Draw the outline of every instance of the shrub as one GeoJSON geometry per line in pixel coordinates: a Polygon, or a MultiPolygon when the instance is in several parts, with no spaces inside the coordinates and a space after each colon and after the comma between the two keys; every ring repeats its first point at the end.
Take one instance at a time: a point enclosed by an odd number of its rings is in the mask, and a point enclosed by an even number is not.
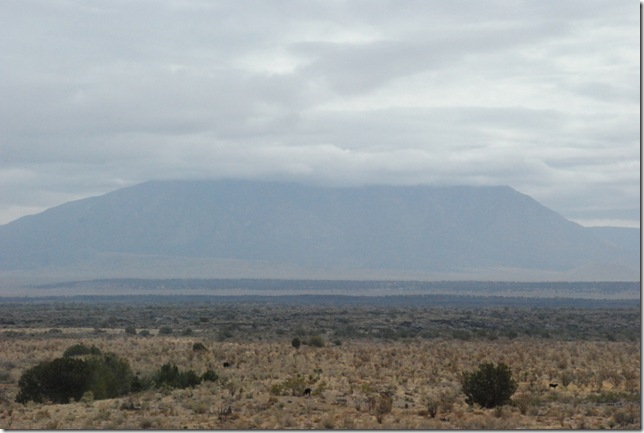
{"type": "Polygon", "coordinates": [[[298,349],[301,345],[301,340],[297,337],[296,337],[292,339],[291,344],[294,348],[298,349]]]}
{"type": "Polygon", "coordinates": [[[163,365],[155,375],[153,379],[157,386],[167,386],[171,388],[182,388],[193,387],[197,385],[201,382],[201,378],[192,370],[181,372],[176,365],[169,363],[163,365]]]}
{"type": "Polygon", "coordinates": [[[128,325],[130,326],[126,326],[124,330],[127,335],[136,335],[136,329],[134,326],[128,325]]]}
{"type": "Polygon", "coordinates": [[[171,327],[167,326],[163,326],[159,328],[158,335],[168,335],[172,334],[173,330],[171,327]]]}
{"type": "Polygon", "coordinates": [[[518,337],[518,333],[517,332],[513,330],[510,330],[506,332],[505,335],[507,338],[512,340],[518,337]]]}
{"type": "Polygon", "coordinates": [[[201,342],[197,342],[193,344],[192,349],[193,351],[198,352],[203,351],[207,351],[207,350],[206,346],[202,343],[201,342]]]}
{"type": "Polygon", "coordinates": [[[564,371],[561,375],[561,381],[563,386],[566,387],[571,383],[573,382],[575,378],[575,374],[572,372],[568,371],[564,371]]]}
{"type": "Polygon", "coordinates": [[[533,393],[523,393],[517,397],[513,398],[512,404],[519,409],[520,413],[523,415],[529,414],[536,411],[536,410],[542,403],[541,398],[537,395],[533,393]]]}
{"type": "Polygon", "coordinates": [[[368,403],[370,408],[370,412],[375,413],[377,421],[381,424],[384,418],[384,416],[392,411],[393,404],[393,400],[392,396],[388,393],[381,393],[379,397],[371,396],[370,395],[368,403]]]}
{"type": "Polygon", "coordinates": [[[638,423],[639,419],[639,413],[635,410],[631,410],[623,409],[615,412],[612,418],[613,422],[620,428],[624,428],[629,426],[633,426],[638,423]]]}
{"type": "Polygon", "coordinates": [[[92,391],[86,391],[83,395],[80,400],[81,402],[86,404],[89,405],[94,401],[94,396],[92,391]]]}
{"type": "Polygon", "coordinates": [[[101,354],[97,347],[88,348],[82,345],[76,345],[66,349],[64,357],[40,363],[34,367],[24,372],[19,381],[19,391],[15,401],[22,403],[30,401],[41,403],[48,401],[55,403],[67,403],[71,400],[80,400],[85,393],[91,392],[95,399],[112,398],[129,393],[131,388],[134,377],[128,363],[112,353],[101,354]],[[76,356],[88,354],[86,350],[90,351],[89,356],[82,358],[76,356]]]}
{"type": "Polygon", "coordinates": [[[472,336],[470,331],[458,329],[452,331],[452,338],[458,340],[467,341],[471,340],[472,336]]]}
{"type": "Polygon", "coordinates": [[[63,357],[47,362],[42,362],[34,367],[25,371],[19,380],[19,391],[16,397],[17,403],[25,403],[30,400],[40,404],[49,401],[55,403],[68,403],[70,399],[79,400],[85,392],[89,390],[91,378],[91,372],[87,363],[81,359],[69,357],[63,357]]]}
{"type": "Polygon", "coordinates": [[[111,398],[127,394],[130,392],[134,377],[130,367],[127,361],[120,358],[115,353],[107,353],[100,357],[93,357],[87,360],[92,372],[92,378],[90,388],[96,400],[111,398]]]}
{"type": "Polygon", "coordinates": [[[11,375],[9,371],[0,371],[0,383],[10,383],[12,382],[11,375]]]}
{"type": "Polygon", "coordinates": [[[439,406],[439,402],[437,400],[431,399],[433,400],[429,400],[426,404],[427,410],[428,415],[432,418],[433,418],[437,415],[439,406]]]}
{"type": "Polygon", "coordinates": [[[461,377],[461,382],[462,390],[466,396],[466,403],[470,405],[476,403],[485,408],[491,408],[502,405],[507,404],[517,388],[517,383],[512,377],[511,371],[507,365],[501,363],[497,366],[491,363],[480,364],[477,371],[465,373],[461,377]]]}
{"type": "Polygon", "coordinates": [[[214,382],[218,379],[218,375],[217,374],[214,370],[210,369],[203,373],[201,377],[201,381],[210,381],[214,382]]]}
{"type": "Polygon", "coordinates": [[[147,388],[146,387],[146,386],[138,375],[135,375],[132,380],[131,384],[131,388],[130,391],[133,392],[139,392],[147,388]]]}
{"type": "Polygon", "coordinates": [[[291,377],[279,384],[273,384],[270,390],[271,394],[275,395],[288,396],[290,395],[295,396],[299,396],[303,395],[305,389],[314,383],[315,383],[315,379],[307,381],[304,377],[298,374],[297,376],[291,377]]]}
{"type": "Polygon", "coordinates": [[[90,355],[101,355],[101,350],[94,346],[89,347],[81,343],[69,347],[64,351],[63,356],[64,358],[77,356],[90,355]]]}
{"type": "Polygon", "coordinates": [[[217,341],[225,341],[225,340],[230,338],[233,337],[233,334],[231,330],[227,329],[222,329],[221,331],[220,329],[217,335],[217,341]]]}
{"type": "Polygon", "coordinates": [[[308,345],[315,347],[324,347],[325,343],[322,337],[318,335],[315,335],[310,337],[308,341],[308,345]]]}

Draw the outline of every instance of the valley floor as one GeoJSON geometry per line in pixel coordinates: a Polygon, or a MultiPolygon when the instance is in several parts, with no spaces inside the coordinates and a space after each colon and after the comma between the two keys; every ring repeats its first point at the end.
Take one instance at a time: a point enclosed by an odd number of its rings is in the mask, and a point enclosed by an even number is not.
{"type": "Polygon", "coordinates": [[[1,305],[5,313],[0,329],[0,429],[143,429],[293,429],[518,429],[560,429],[641,428],[639,310],[582,310],[530,308],[432,309],[355,306],[196,305],[75,305],[57,302],[1,305]],[[21,373],[40,362],[60,357],[66,348],[77,343],[96,346],[104,352],[113,352],[128,361],[134,371],[144,377],[166,363],[174,363],[182,370],[215,370],[220,378],[188,389],[155,388],[109,400],[86,399],[68,404],[15,403],[21,373]],[[511,404],[490,410],[465,404],[458,377],[485,362],[507,363],[519,385],[511,404]],[[305,343],[296,349],[291,342],[295,336],[305,343]],[[125,332],[124,326],[136,327],[137,336],[125,332]],[[311,388],[311,395],[303,395],[301,385],[311,388]],[[207,350],[194,350],[195,343],[202,343],[207,350]],[[537,326],[549,332],[527,332],[537,326]]]}

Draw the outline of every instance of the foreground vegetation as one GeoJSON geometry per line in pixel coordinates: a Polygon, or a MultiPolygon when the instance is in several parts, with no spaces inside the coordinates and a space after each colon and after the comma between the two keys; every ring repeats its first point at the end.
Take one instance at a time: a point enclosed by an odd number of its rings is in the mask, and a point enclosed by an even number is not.
{"type": "Polygon", "coordinates": [[[226,429],[343,428],[449,429],[640,428],[640,309],[495,308],[424,308],[359,305],[290,305],[275,303],[94,303],[33,302],[0,306],[0,348],[0,428],[35,429],[78,428],[141,429],[222,428],[226,429]],[[67,358],[97,363],[106,357],[125,372],[130,389],[116,396],[84,392],[70,403],[20,397],[20,378],[37,366],[67,358]],[[516,385],[515,393],[488,410],[464,393],[464,379],[477,377],[477,369],[490,364],[507,366],[512,378],[500,369],[508,383],[516,385]],[[142,379],[132,390],[133,377],[142,379]]]}

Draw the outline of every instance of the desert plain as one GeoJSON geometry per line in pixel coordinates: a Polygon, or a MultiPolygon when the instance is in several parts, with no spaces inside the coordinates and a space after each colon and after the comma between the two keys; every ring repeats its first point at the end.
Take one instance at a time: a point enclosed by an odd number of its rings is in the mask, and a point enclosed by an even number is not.
{"type": "Polygon", "coordinates": [[[495,306],[461,307],[401,306],[367,302],[349,305],[333,303],[227,302],[212,300],[164,302],[143,299],[132,303],[123,299],[103,302],[75,301],[9,302],[0,304],[0,429],[473,429],[641,429],[640,364],[640,309],[626,306],[576,308],[549,306],[495,306]],[[95,400],[90,396],[65,404],[15,402],[22,373],[35,365],[61,356],[67,347],[80,343],[114,353],[126,360],[136,374],[146,378],[166,362],[200,374],[211,368],[218,378],[186,389],[155,387],[112,399],[95,400]],[[509,404],[490,409],[466,404],[458,378],[485,362],[508,364],[518,387],[509,404]]]}

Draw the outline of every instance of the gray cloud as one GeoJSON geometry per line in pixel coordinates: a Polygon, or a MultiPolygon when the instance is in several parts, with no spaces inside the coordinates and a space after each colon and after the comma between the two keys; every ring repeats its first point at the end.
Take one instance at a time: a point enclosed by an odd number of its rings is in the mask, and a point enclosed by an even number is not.
{"type": "Polygon", "coordinates": [[[0,223],[70,200],[104,192],[147,179],[232,177],[284,179],[333,184],[391,183],[396,184],[439,183],[508,184],[570,218],[583,222],[617,221],[629,225],[638,224],[639,178],[638,8],[625,2],[568,0],[559,2],[446,0],[246,1],[114,1],[99,3],[60,0],[0,3],[0,90],[6,103],[0,106],[0,223]]]}

